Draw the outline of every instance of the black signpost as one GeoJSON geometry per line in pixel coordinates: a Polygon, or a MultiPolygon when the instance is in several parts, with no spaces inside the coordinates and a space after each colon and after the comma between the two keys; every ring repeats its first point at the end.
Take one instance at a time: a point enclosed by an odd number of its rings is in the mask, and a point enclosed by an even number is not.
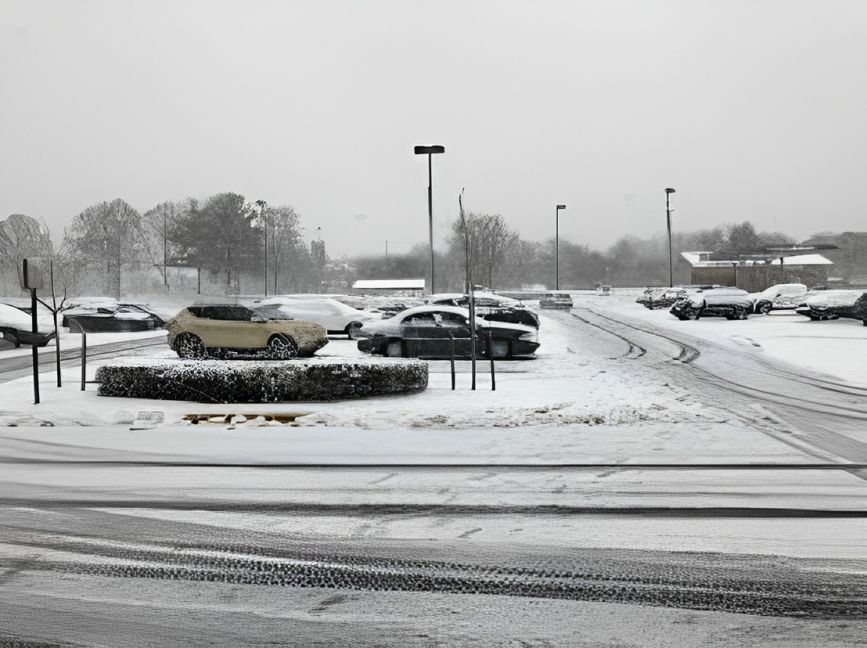
{"type": "Polygon", "coordinates": [[[31,324],[33,336],[32,352],[33,368],[34,398],[34,404],[40,404],[39,382],[38,349],[36,342],[36,338],[38,333],[37,312],[37,289],[42,287],[42,274],[36,266],[29,263],[27,259],[23,259],[22,287],[30,291],[31,297],[31,324]]]}

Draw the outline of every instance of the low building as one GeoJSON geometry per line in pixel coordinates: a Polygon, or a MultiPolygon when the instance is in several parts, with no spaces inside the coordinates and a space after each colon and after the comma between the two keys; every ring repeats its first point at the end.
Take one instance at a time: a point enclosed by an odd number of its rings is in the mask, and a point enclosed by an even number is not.
{"type": "Polygon", "coordinates": [[[352,294],[359,295],[383,295],[407,297],[420,297],[424,295],[425,291],[425,279],[378,279],[376,280],[357,280],[353,283],[352,290],[352,294]]]}
{"type": "Polygon", "coordinates": [[[705,251],[681,252],[681,257],[691,265],[690,283],[696,285],[719,285],[736,286],[750,292],[759,292],[773,285],[783,283],[802,283],[810,287],[827,284],[829,272],[834,263],[820,254],[800,254],[788,256],[771,257],[767,255],[755,255],[757,257],[719,258],[719,253],[705,251]]]}

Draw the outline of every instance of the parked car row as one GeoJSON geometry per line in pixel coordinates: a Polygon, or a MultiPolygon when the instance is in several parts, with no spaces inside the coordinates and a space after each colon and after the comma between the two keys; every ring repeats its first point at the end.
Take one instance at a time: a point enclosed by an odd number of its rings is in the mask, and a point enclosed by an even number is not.
{"type": "Polygon", "coordinates": [[[228,358],[243,357],[281,359],[310,356],[328,343],[327,333],[341,332],[356,340],[360,351],[392,357],[448,358],[469,356],[474,338],[478,357],[512,358],[531,356],[539,346],[538,316],[515,300],[500,299],[493,295],[477,295],[477,315],[472,326],[468,309],[461,305],[467,301],[465,294],[432,295],[430,304],[407,309],[383,319],[379,314],[360,310],[328,298],[277,297],[258,300],[248,307],[231,304],[194,305],[186,308],[166,323],[169,345],[182,358],[228,358]]]}
{"type": "Polygon", "coordinates": [[[750,313],[766,315],[777,310],[792,310],[815,321],[842,318],[858,319],[867,325],[867,293],[860,290],[828,290],[821,287],[808,290],[804,283],[776,284],[759,293],[748,293],[737,288],[718,286],[680,286],[672,288],[647,289],[636,301],[651,309],[669,306],[671,314],[682,320],[690,320],[710,316],[725,317],[729,319],[746,319],[750,313]]]}

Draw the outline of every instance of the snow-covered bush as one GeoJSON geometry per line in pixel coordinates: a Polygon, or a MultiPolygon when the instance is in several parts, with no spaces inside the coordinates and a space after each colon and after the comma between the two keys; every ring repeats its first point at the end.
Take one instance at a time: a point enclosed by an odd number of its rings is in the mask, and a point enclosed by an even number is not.
{"type": "Polygon", "coordinates": [[[428,384],[428,366],[426,362],[415,360],[400,360],[362,359],[349,362],[330,358],[314,358],[307,360],[253,362],[209,360],[155,360],[123,358],[98,368],[95,379],[99,384],[98,395],[104,396],[228,403],[252,403],[290,401],[327,401],[423,391],[428,384]]]}

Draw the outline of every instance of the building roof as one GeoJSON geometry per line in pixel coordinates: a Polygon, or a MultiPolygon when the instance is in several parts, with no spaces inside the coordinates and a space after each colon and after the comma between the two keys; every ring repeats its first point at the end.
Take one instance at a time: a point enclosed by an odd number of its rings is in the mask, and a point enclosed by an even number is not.
{"type": "MultiPolygon", "coordinates": [[[[681,252],[682,257],[694,267],[700,268],[723,267],[729,267],[735,264],[742,266],[753,266],[773,264],[780,265],[780,257],[772,258],[716,260],[709,260],[712,252],[702,251],[681,252]]],[[[783,265],[801,266],[833,265],[832,261],[819,254],[804,254],[783,257],[783,265]]]]}
{"type": "Polygon", "coordinates": [[[388,289],[395,290],[424,290],[425,286],[425,279],[385,279],[383,280],[356,280],[353,284],[352,288],[357,290],[370,289],[375,289],[384,290],[388,289]]]}

